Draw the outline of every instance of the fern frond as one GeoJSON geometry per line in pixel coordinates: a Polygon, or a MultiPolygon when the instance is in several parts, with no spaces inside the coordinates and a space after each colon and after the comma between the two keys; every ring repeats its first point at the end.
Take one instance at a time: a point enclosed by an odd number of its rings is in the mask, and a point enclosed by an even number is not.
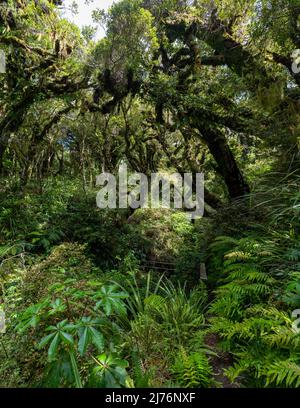
{"type": "Polygon", "coordinates": [[[296,387],[296,388],[300,387],[300,365],[295,362],[288,360],[282,360],[284,361],[279,361],[273,364],[268,371],[266,376],[267,378],[267,385],[274,383],[277,385],[285,384],[288,387],[296,387]]]}
{"type": "Polygon", "coordinates": [[[280,347],[282,348],[286,348],[289,350],[293,349],[299,351],[300,351],[300,334],[294,332],[291,327],[280,327],[274,329],[275,333],[267,335],[265,341],[267,342],[272,346],[280,347]]]}
{"type": "Polygon", "coordinates": [[[176,360],[173,366],[171,371],[175,379],[181,387],[190,388],[200,388],[209,386],[212,380],[212,370],[208,360],[204,353],[199,352],[195,353],[189,354],[182,348],[179,356],[176,360]]]}

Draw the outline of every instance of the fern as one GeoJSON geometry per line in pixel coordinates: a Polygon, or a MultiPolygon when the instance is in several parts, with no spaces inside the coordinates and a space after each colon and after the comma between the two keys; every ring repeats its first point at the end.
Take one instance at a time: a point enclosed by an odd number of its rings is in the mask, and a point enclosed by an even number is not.
{"type": "Polygon", "coordinates": [[[271,334],[267,336],[265,340],[272,346],[280,347],[281,348],[285,348],[289,350],[293,350],[292,349],[300,351],[300,334],[298,333],[294,333],[294,331],[290,328],[292,327],[279,327],[274,329],[275,334],[271,334]]]}
{"type": "Polygon", "coordinates": [[[217,252],[219,253],[223,251],[225,252],[227,251],[238,244],[238,240],[228,236],[218,236],[212,244],[210,244],[209,249],[210,251],[217,252]]]}
{"type": "Polygon", "coordinates": [[[284,384],[288,387],[293,387],[297,388],[300,387],[300,365],[295,362],[288,360],[284,360],[282,361],[276,362],[269,368],[266,376],[267,380],[267,385],[274,383],[277,385],[281,385],[284,384]]]}
{"type": "Polygon", "coordinates": [[[144,366],[143,368],[143,363],[136,352],[132,352],[132,364],[133,366],[132,371],[132,375],[135,387],[138,388],[148,388],[152,386],[151,382],[153,377],[153,369],[145,370],[144,366]]]}
{"type": "Polygon", "coordinates": [[[204,353],[198,352],[189,354],[182,348],[179,356],[176,360],[171,370],[175,380],[177,381],[180,386],[187,388],[201,388],[208,387],[212,382],[212,369],[207,358],[204,353]]]}
{"type": "MultiPolygon", "coordinates": [[[[217,333],[221,340],[220,344],[223,349],[232,353],[235,359],[233,366],[224,371],[231,381],[235,381],[237,377],[242,376],[245,383],[261,387],[272,386],[287,386],[298,387],[300,383],[299,377],[300,373],[299,359],[300,349],[300,334],[293,331],[291,316],[284,310],[280,310],[274,306],[274,298],[278,299],[278,304],[283,305],[282,299],[289,305],[297,305],[299,300],[299,273],[291,273],[291,281],[287,284],[284,297],[279,294],[283,292],[282,283],[275,279],[276,274],[272,275],[265,269],[270,269],[270,265],[276,265],[281,260],[282,252],[277,251],[274,242],[267,242],[265,250],[260,243],[245,238],[241,240],[228,252],[223,255],[223,276],[222,283],[215,292],[215,298],[209,310],[213,316],[210,320],[211,325],[208,331],[217,333]]],[[[296,251],[291,251],[288,256],[290,260],[296,260],[296,251]]],[[[219,248],[218,243],[212,249],[219,248]]]]}
{"type": "Polygon", "coordinates": [[[209,309],[209,313],[214,315],[221,316],[232,319],[236,320],[240,320],[244,315],[243,300],[241,296],[236,294],[226,292],[222,297],[219,290],[217,299],[213,302],[209,309]]]}
{"type": "Polygon", "coordinates": [[[248,361],[244,360],[240,360],[240,361],[227,369],[224,370],[224,372],[228,379],[233,383],[235,382],[237,378],[241,376],[241,374],[242,374],[249,369],[250,365],[249,365],[248,361]]]}
{"type": "MultiPolygon", "coordinates": [[[[224,257],[227,262],[228,263],[239,261],[243,261],[251,259],[251,254],[241,251],[234,251],[227,253],[224,257]]],[[[224,263],[226,266],[226,261],[224,263]]]]}
{"type": "Polygon", "coordinates": [[[144,300],[145,307],[145,311],[146,311],[150,314],[160,311],[166,303],[166,299],[165,298],[161,296],[156,294],[152,294],[144,300]]]}

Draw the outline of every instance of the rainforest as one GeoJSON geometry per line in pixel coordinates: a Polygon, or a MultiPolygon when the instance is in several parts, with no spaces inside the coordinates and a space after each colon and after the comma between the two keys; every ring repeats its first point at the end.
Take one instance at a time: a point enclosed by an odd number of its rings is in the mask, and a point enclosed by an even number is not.
{"type": "MultiPolygon", "coordinates": [[[[300,388],[300,0],[91,0],[1,0],[0,5],[0,388],[258,388],[300,388]],[[161,174],[168,187],[174,174],[182,181],[187,173],[191,175],[189,193],[174,187],[168,190],[169,205],[151,205],[150,192],[153,175],[161,174]],[[114,179],[115,195],[125,198],[125,205],[98,206],[99,180],[109,173],[114,179]],[[199,175],[204,175],[202,211],[198,211],[196,194],[199,175]],[[127,169],[125,180],[119,170],[121,165],[127,169]],[[195,205],[186,205],[185,192],[195,205]],[[91,10],[89,20],[81,11],[91,10]]],[[[164,191],[157,192],[158,200],[164,203],[164,191]]]]}

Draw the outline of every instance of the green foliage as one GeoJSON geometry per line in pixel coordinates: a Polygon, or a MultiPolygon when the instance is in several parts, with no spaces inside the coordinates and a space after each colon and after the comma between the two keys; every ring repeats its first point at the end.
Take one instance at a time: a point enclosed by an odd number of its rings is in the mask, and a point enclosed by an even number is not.
{"type": "Polygon", "coordinates": [[[183,345],[192,353],[200,350],[204,353],[210,353],[209,349],[204,346],[204,319],[203,312],[206,304],[207,294],[203,285],[190,291],[182,287],[177,287],[167,280],[160,280],[158,286],[152,286],[148,277],[148,291],[137,299],[141,300],[136,304],[139,309],[135,309],[134,320],[129,323],[130,330],[127,337],[127,346],[129,350],[134,350],[134,383],[161,386],[170,375],[170,369],[183,345]]]}
{"type": "Polygon", "coordinates": [[[97,386],[107,388],[116,388],[125,387],[129,378],[126,369],[128,366],[128,362],[119,358],[118,356],[111,354],[107,355],[105,354],[101,354],[94,359],[96,366],[93,371],[93,375],[92,382],[94,386],[96,381],[97,386]]]}
{"type": "Polygon", "coordinates": [[[284,384],[286,387],[290,387],[299,388],[300,384],[300,368],[299,364],[297,364],[290,360],[280,361],[273,364],[270,367],[267,374],[267,380],[268,380],[267,384],[272,383],[278,385],[284,384]]]}
{"type": "MultiPolygon", "coordinates": [[[[290,280],[285,290],[284,296],[283,297],[283,301],[287,304],[293,307],[296,309],[300,307],[300,272],[296,272],[291,274],[290,280]]],[[[298,257],[297,260],[298,262],[298,257]]]]}
{"type": "Polygon", "coordinates": [[[197,353],[187,354],[185,350],[182,348],[171,370],[174,377],[176,381],[180,386],[188,388],[207,388],[212,382],[211,378],[212,374],[212,370],[208,361],[207,357],[202,353],[197,353]]]}
{"type": "MultiPolygon", "coordinates": [[[[42,333],[46,334],[38,341],[38,349],[46,348],[51,369],[46,366],[51,380],[53,372],[61,372],[60,381],[71,381],[77,387],[82,387],[84,382],[88,381],[88,372],[84,373],[84,380],[82,380],[79,368],[79,363],[91,368],[91,352],[102,352],[120,341],[120,332],[114,322],[114,317],[120,313],[127,313],[123,299],[127,297],[127,293],[118,291],[113,285],[106,287],[99,281],[79,281],[70,278],[63,281],[52,284],[48,290],[48,296],[35,305],[30,306],[18,316],[18,323],[16,328],[19,333],[30,331],[36,338],[42,333]],[[61,360],[68,361],[72,374],[62,371],[61,360]],[[59,364],[56,368],[54,363],[59,364]]],[[[108,373],[104,375],[107,382],[111,374],[108,373]]],[[[47,384],[47,376],[44,383],[47,384]]]]}
{"type": "MultiPolygon", "coordinates": [[[[299,382],[299,351],[300,339],[299,334],[293,330],[293,323],[291,315],[287,313],[285,305],[297,305],[297,284],[295,278],[297,274],[291,274],[291,282],[287,273],[283,289],[278,279],[276,270],[271,274],[270,265],[275,265],[268,259],[276,256],[275,246],[265,246],[263,241],[259,241],[247,238],[236,241],[236,245],[231,251],[223,253],[223,282],[216,291],[216,298],[209,310],[215,316],[210,319],[211,326],[209,330],[215,332],[222,340],[220,345],[235,356],[235,364],[226,370],[226,374],[232,382],[242,378],[244,383],[252,386],[265,387],[271,386],[288,387],[297,386],[299,382]]],[[[218,248],[218,242],[212,248],[218,248]]]]}
{"type": "Polygon", "coordinates": [[[138,352],[134,351],[133,350],[132,357],[132,377],[135,388],[150,388],[154,382],[155,373],[155,369],[151,368],[147,370],[145,370],[143,364],[143,360],[139,358],[138,352]]]}
{"type": "Polygon", "coordinates": [[[99,27],[84,26],[81,30],[61,14],[62,1],[10,0],[0,4],[0,48],[5,54],[6,72],[0,76],[0,307],[5,311],[7,331],[0,339],[0,386],[44,387],[159,387],[163,386],[210,387],[216,384],[212,377],[222,377],[217,364],[223,365],[229,379],[243,386],[268,387],[300,387],[299,319],[295,320],[300,307],[299,85],[298,60],[295,53],[300,43],[300,0],[216,0],[212,2],[180,0],[118,0],[108,10],[94,9],[93,22],[105,29],[105,37],[99,40],[94,35],[99,27]],[[129,176],[134,172],[143,173],[149,179],[160,170],[170,180],[172,174],[205,173],[205,218],[190,222],[186,216],[187,209],[100,209],[96,206],[97,184],[94,179],[101,172],[117,173],[119,163],[127,164],[129,176]],[[176,269],[163,276],[158,272],[146,273],[147,262],[172,262],[176,269]],[[205,262],[209,285],[199,283],[199,266],[205,262]],[[218,357],[215,347],[216,336],[223,351],[218,357]]]}

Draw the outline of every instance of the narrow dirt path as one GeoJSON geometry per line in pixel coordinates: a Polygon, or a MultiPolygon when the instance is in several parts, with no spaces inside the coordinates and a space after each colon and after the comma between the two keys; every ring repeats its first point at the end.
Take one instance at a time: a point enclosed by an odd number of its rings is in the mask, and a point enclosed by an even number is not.
{"type": "Polygon", "coordinates": [[[231,383],[225,375],[223,370],[232,366],[233,362],[232,356],[228,353],[220,351],[218,348],[219,337],[215,334],[208,334],[205,338],[205,343],[214,351],[219,355],[210,357],[210,362],[213,368],[214,376],[213,376],[216,381],[221,384],[221,388],[240,388],[240,385],[237,383],[231,383]]]}

